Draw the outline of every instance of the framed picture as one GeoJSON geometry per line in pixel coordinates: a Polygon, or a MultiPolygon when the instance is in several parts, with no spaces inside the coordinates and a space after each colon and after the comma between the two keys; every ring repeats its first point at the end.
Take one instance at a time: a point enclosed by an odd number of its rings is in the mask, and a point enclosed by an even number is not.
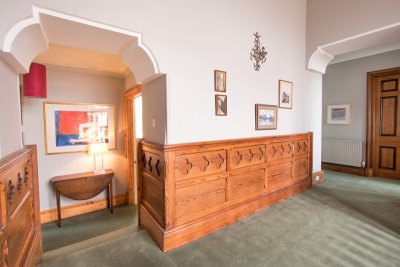
{"type": "Polygon", "coordinates": [[[292,99],[293,83],[288,81],[280,80],[279,81],[279,108],[293,109],[292,108],[292,99]]]}
{"type": "Polygon", "coordinates": [[[262,130],[277,129],[277,111],[278,107],[273,105],[270,105],[256,104],[256,117],[255,115],[256,123],[256,130],[262,130]]]}
{"type": "Polygon", "coordinates": [[[328,105],[327,108],[327,123],[330,124],[350,124],[350,104],[342,104],[340,105],[328,105]]]}
{"type": "Polygon", "coordinates": [[[215,91],[220,92],[226,92],[226,71],[214,70],[214,85],[215,91]]]}
{"type": "Polygon", "coordinates": [[[103,142],[107,143],[109,149],[115,149],[115,106],[107,104],[82,104],[66,103],[44,102],[44,117],[46,154],[68,153],[72,152],[87,151],[89,142],[103,142]]]}
{"type": "Polygon", "coordinates": [[[225,95],[215,95],[215,115],[220,116],[227,116],[227,96],[225,95]]]}

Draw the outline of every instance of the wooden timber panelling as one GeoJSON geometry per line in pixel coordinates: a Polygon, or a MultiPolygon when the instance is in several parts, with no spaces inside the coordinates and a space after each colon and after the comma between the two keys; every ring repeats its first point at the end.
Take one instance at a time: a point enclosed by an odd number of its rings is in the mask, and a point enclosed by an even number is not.
{"type": "Polygon", "coordinates": [[[144,141],[140,143],[141,157],[139,187],[140,204],[139,213],[139,219],[140,225],[148,230],[163,251],[168,251],[219,229],[281,200],[310,188],[312,184],[312,133],[303,134],[210,142],[164,146],[144,141]]]}
{"type": "Polygon", "coordinates": [[[42,244],[39,208],[39,199],[37,157],[36,146],[28,146],[0,159],[0,253],[0,266],[35,266],[40,262],[42,255],[42,244]]]}

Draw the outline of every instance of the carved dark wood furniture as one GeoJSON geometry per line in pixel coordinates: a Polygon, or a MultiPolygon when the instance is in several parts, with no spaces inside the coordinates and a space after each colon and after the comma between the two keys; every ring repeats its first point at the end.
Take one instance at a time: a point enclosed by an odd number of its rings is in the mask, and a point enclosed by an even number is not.
{"type": "Polygon", "coordinates": [[[66,175],[58,176],[52,178],[50,182],[51,182],[56,191],[57,210],[58,218],[58,224],[61,228],[61,217],[60,196],[61,194],[69,198],[76,200],[83,200],[91,198],[99,194],[107,188],[107,207],[110,208],[110,212],[113,213],[113,197],[112,180],[114,175],[114,171],[110,169],[106,169],[105,173],[99,174],[93,172],[89,172],[66,175]]]}
{"type": "Polygon", "coordinates": [[[141,142],[141,167],[139,183],[139,220],[140,226],[147,229],[163,251],[168,251],[226,226],[259,210],[310,188],[312,184],[312,133],[303,134],[233,140],[175,145],[160,145],[148,142],[141,142]]]}
{"type": "Polygon", "coordinates": [[[0,160],[0,266],[36,266],[41,261],[42,255],[42,245],[39,202],[38,175],[36,146],[28,146],[1,159],[0,160]]]}

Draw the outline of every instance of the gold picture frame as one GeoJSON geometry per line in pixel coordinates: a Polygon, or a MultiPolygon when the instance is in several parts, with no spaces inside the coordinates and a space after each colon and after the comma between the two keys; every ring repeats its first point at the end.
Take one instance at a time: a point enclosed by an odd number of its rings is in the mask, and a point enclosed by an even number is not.
{"type": "Polygon", "coordinates": [[[279,80],[279,108],[292,109],[292,99],[293,87],[293,83],[289,81],[281,80],[279,80]]]}
{"type": "Polygon", "coordinates": [[[115,106],[110,104],[93,104],[71,103],[49,102],[43,102],[44,119],[45,141],[46,154],[52,154],[69,153],[87,151],[89,143],[96,142],[104,142],[108,144],[108,149],[115,149],[116,142],[115,121],[116,121],[115,106]]]}
{"type": "Polygon", "coordinates": [[[218,70],[214,70],[214,90],[217,92],[226,92],[226,83],[227,79],[226,72],[224,71],[218,70]]]}
{"type": "Polygon", "coordinates": [[[279,108],[275,105],[256,104],[255,107],[255,112],[256,130],[272,130],[277,129],[278,109],[279,108]]]}

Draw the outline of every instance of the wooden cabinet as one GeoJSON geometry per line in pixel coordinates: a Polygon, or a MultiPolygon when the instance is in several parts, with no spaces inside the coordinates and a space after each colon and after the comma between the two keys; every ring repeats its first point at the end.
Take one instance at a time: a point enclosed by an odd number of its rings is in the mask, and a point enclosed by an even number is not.
{"type": "Polygon", "coordinates": [[[163,251],[168,251],[219,229],[270,205],[310,188],[312,183],[312,157],[311,153],[312,137],[311,132],[306,134],[210,142],[163,146],[146,142],[141,142],[141,175],[139,183],[139,192],[140,202],[139,215],[140,225],[149,231],[163,251]]]}
{"type": "Polygon", "coordinates": [[[37,172],[37,159],[35,146],[29,146],[6,157],[0,160],[0,218],[1,222],[0,237],[0,266],[36,266],[41,259],[42,253],[42,246],[39,207],[39,198],[37,172]]]}

